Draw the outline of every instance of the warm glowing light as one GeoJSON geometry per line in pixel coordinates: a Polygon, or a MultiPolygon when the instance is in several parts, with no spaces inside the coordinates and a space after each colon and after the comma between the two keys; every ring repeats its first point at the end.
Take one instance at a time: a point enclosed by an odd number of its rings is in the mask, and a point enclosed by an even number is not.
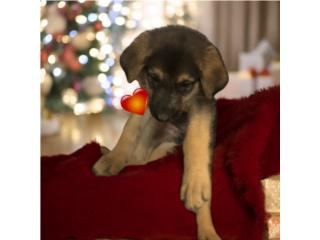
{"type": "Polygon", "coordinates": [[[98,3],[99,6],[106,7],[110,4],[111,0],[99,0],[98,3]]]}
{"type": "Polygon", "coordinates": [[[106,58],[106,55],[101,51],[99,51],[97,58],[102,61],[106,58]]]}
{"type": "Polygon", "coordinates": [[[85,114],[84,113],[86,112],[87,108],[86,104],[84,103],[79,103],[75,104],[75,105],[73,109],[75,115],[85,114]]]}
{"type": "Polygon", "coordinates": [[[68,35],[64,35],[61,40],[62,40],[63,43],[66,44],[70,42],[70,37],[68,35]]]}
{"type": "Polygon", "coordinates": [[[110,44],[106,44],[102,46],[100,50],[101,52],[105,54],[109,54],[113,49],[112,45],[110,44]]]}
{"type": "Polygon", "coordinates": [[[92,32],[88,32],[86,36],[86,39],[90,41],[93,41],[95,38],[95,34],[92,32]]]}
{"type": "Polygon", "coordinates": [[[250,71],[242,70],[244,71],[239,71],[238,75],[240,79],[251,79],[252,77],[252,75],[250,71]]]}
{"type": "Polygon", "coordinates": [[[99,53],[98,49],[94,48],[91,48],[89,51],[89,55],[92,57],[97,57],[99,53]]]}
{"type": "Polygon", "coordinates": [[[77,102],[78,98],[77,94],[75,90],[71,88],[69,88],[65,89],[62,93],[62,99],[63,103],[67,105],[68,106],[73,107],[77,102]]]}
{"type": "Polygon", "coordinates": [[[96,38],[98,41],[102,41],[102,40],[106,39],[106,36],[104,32],[102,31],[100,31],[96,33],[96,38]]]}
{"type": "Polygon", "coordinates": [[[112,8],[113,10],[117,12],[121,11],[122,7],[123,6],[119,3],[115,3],[112,8]]]}
{"type": "Polygon", "coordinates": [[[87,113],[98,113],[102,111],[104,107],[105,103],[105,101],[103,99],[99,98],[95,98],[93,99],[88,102],[88,106],[87,113]]]}
{"type": "Polygon", "coordinates": [[[108,80],[106,75],[102,73],[101,72],[98,76],[98,80],[101,85],[101,87],[105,89],[105,90],[109,88],[111,85],[111,84],[108,80]]]}
{"type": "Polygon", "coordinates": [[[105,27],[109,27],[111,24],[111,22],[109,18],[108,14],[104,13],[100,13],[98,19],[99,17],[99,20],[103,23],[101,24],[105,27]]]}
{"type": "Polygon", "coordinates": [[[48,57],[48,61],[50,64],[54,64],[56,61],[56,56],[52,54],[48,57]]]}
{"type": "Polygon", "coordinates": [[[88,21],[87,20],[86,16],[82,15],[78,15],[78,17],[77,15],[75,19],[78,24],[84,24],[88,21]]]}
{"type": "Polygon", "coordinates": [[[83,3],[87,0],[78,0],[79,3],[83,3]]]}
{"type": "Polygon", "coordinates": [[[111,68],[105,63],[100,63],[99,68],[102,72],[106,72],[111,68]]]}
{"type": "Polygon", "coordinates": [[[45,82],[44,81],[44,79],[46,75],[46,70],[43,68],[41,68],[40,73],[41,79],[41,83],[45,82]]]}
{"type": "Polygon", "coordinates": [[[129,15],[130,11],[131,10],[127,7],[123,7],[121,10],[121,14],[125,16],[129,15]]]}
{"type": "Polygon", "coordinates": [[[46,19],[42,19],[41,22],[41,24],[40,24],[42,28],[45,28],[47,26],[48,22],[48,20],[46,19]]]}
{"type": "Polygon", "coordinates": [[[62,8],[65,7],[66,4],[65,1],[61,1],[57,4],[58,8],[62,8]]]}
{"type": "Polygon", "coordinates": [[[120,26],[124,25],[125,23],[125,18],[121,16],[119,18],[118,16],[115,20],[115,23],[120,26]]]}

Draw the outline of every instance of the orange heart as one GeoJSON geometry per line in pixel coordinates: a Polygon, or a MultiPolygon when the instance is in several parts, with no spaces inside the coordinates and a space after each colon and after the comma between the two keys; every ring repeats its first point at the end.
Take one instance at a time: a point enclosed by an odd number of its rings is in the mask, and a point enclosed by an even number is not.
{"type": "Polygon", "coordinates": [[[128,95],[123,96],[121,99],[121,105],[123,109],[129,112],[141,115],[143,115],[145,111],[147,104],[148,95],[147,91],[142,88],[139,88],[134,91],[132,96],[128,95]]]}

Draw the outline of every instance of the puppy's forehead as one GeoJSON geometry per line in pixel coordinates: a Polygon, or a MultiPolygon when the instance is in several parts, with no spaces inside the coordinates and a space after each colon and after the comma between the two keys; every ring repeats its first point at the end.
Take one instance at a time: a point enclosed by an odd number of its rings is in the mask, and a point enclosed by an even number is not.
{"type": "Polygon", "coordinates": [[[195,73],[197,72],[197,68],[195,64],[194,59],[188,52],[183,49],[179,49],[175,48],[166,47],[158,51],[151,55],[148,62],[149,68],[149,72],[157,75],[161,78],[168,76],[175,77],[177,81],[182,81],[186,79],[194,78],[195,73]]]}

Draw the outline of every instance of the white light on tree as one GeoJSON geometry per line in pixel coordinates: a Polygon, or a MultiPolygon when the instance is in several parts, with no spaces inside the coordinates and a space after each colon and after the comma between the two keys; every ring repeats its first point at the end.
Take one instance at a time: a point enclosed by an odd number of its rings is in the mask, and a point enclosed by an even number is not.
{"type": "Polygon", "coordinates": [[[117,25],[121,26],[125,24],[125,18],[121,16],[120,17],[116,17],[115,22],[117,25]]]}
{"type": "Polygon", "coordinates": [[[44,37],[43,41],[46,45],[47,44],[51,42],[53,38],[51,34],[48,34],[44,37]]]}
{"type": "Polygon", "coordinates": [[[94,48],[91,48],[89,51],[89,55],[92,57],[97,57],[99,53],[98,49],[94,48]]]}
{"type": "Polygon", "coordinates": [[[114,65],[115,63],[114,59],[110,58],[107,58],[105,61],[105,63],[109,65],[110,67],[114,65]]]}
{"type": "Polygon", "coordinates": [[[88,21],[90,22],[94,22],[98,19],[98,15],[95,13],[90,13],[88,16],[88,21]]]}
{"type": "Polygon", "coordinates": [[[51,54],[48,58],[48,62],[51,64],[54,64],[56,62],[56,58],[55,55],[51,54]]]}
{"type": "Polygon", "coordinates": [[[77,35],[77,31],[75,30],[73,30],[69,32],[69,36],[72,38],[76,36],[77,35]]]}
{"type": "Polygon", "coordinates": [[[110,4],[111,0],[99,0],[98,3],[99,6],[106,7],[110,4]]]}
{"type": "Polygon", "coordinates": [[[96,33],[96,39],[101,42],[102,41],[107,38],[106,37],[106,36],[104,32],[102,31],[100,31],[96,33]]]}
{"type": "Polygon", "coordinates": [[[65,7],[66,4],[65,1],[61,1],[57,4],[58,8],[62,8],[65,7]]]}
{"type": "Polygon", "coordinates": [[[100,63],[99,68],[102,72],[107,72],[109,70],[109,66],[105,63],[100,63]]]}
{"type": "Polygon", "coordinates": [[[87,18],[83,15],[78,15],[78,17],[77,15],[75,19],[78,24],[85,24],[87,22],[87,18]]]}
{"type": "Polygon", "coordinates": [[[62,72],[61,68],[57,67],[53,69],[53,74],[56,78],[57,77],[61,76],[62,72]]]}
{"type": "Polygon", "coordinates": [[[105,54],[109,54],[112,50],[113,48],[111,44],[106,44],[102,46],[100,50],[101,50],[101,52],[105,54]]]}
{"type": "Polygon", "coordinates": [[[106,75],[102,73],[101,72],[98,76],[98,80],[100,83],[102,88],[106,89],[105,90],[109,88],[111,85],[111,84],[108,80],[106,75]]]}
{"type": "Polygon", "coordinates": [[[87,64],[88,60],[88,57],[87,56],[83,54],[84,55],[80,55],[79,58],[79,62],[82,64],[87,64]]]}
{"type": "Polygon", "coordinates": [[[122,7],[123,6],[119,3],[115,3],[112,8],[113,10],[117,12],[121,11],[122,7]]]}

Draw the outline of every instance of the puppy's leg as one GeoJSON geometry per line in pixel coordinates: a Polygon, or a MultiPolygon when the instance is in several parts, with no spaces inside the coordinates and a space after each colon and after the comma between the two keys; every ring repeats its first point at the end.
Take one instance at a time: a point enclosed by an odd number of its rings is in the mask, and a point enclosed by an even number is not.
{"type": "Polygon", "coordinates": [[[215,233],[212,223],[210,211],[211,193],[211,163],[213,136],[212,130],[215,123],[215,108],[213,103],[202,103],[201,105],[193,107],[190,112],[189,121],[185,138],[183,143],[184,159],[184,166],[183,181],[181,189],[181,199],[184,200],[187,208],[197,213],[197,219],[199,235],[202,239],[218,239],[215,233]],[[209,235],[213,236],[208,238],[209,235]]]}
{"type": "Polygon", "coordinates": [[[198,231],[198,240],[219,240],[221,239],[216,232],[212,222],[211,211],[210,206],[210,202],[206,202],[196,211],[197,229],[198,227],[197,233],[198,231]]]}
{"type": "Polygon", "coordinates": [[[212,112],[209,106],[199,106],[192,109],[190,113],[189,120],[186,133],[183,144],[184,160],[184,167],[183,180],[181,190],[181,199],[185,201],[185,204],[188,209],[195,211],[203,205],[203,203],[211,199],[211,178],[210,174],[211,156],[211,132],[212,120],[213,122],[212,112]]]}
{"type": "Polygon", "coordinates": [[[114,175],[118,173],[125,165],[128,157],[134,148],[136,142],[139,136],[140,129],[140,125],[148,120],[151,115],[147,113],[142,116],[132,114],[129,118],[126,124],[118,142],[113,150],[109,152],[103,153],[102,157],[94,164],[93,168],[93,172],[97,175],[114,175]]]}

